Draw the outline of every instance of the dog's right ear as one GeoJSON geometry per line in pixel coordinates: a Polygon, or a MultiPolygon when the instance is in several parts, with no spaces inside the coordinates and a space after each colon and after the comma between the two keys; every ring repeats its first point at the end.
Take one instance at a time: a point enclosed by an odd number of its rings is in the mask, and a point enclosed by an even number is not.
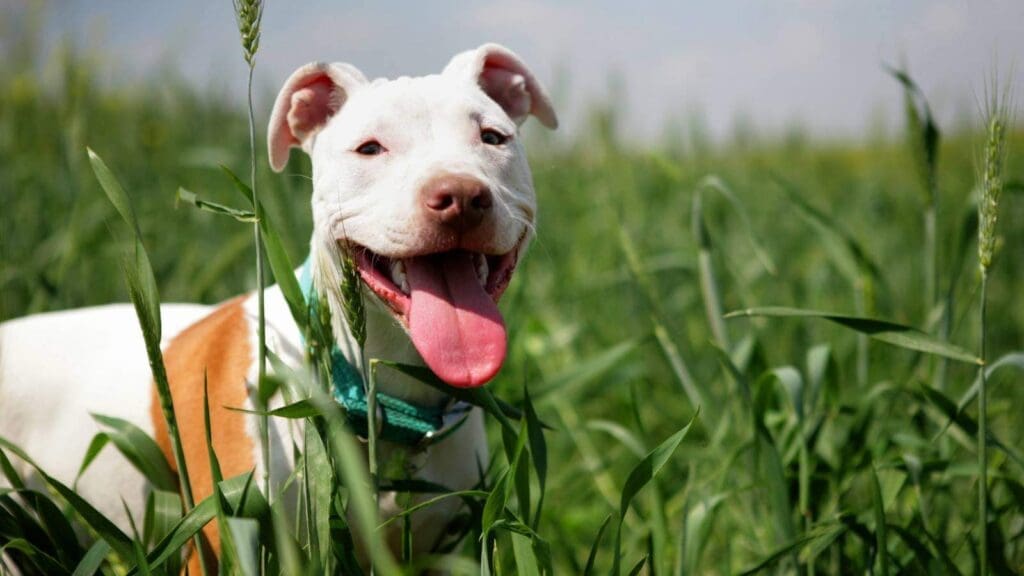
{"type": "Polygon", "coordinates": [[[309,154],[314,135],[326,125],[327,121],[340,110],[352,91],[367,82],[365,76],[357,69],[349,64],[312,62],[299,68],[288,78],[275,101],[268,128],[268,151],[270,165],[274,171],[281,172],[287,163],[290,148],[300,146],[309,154]]]}

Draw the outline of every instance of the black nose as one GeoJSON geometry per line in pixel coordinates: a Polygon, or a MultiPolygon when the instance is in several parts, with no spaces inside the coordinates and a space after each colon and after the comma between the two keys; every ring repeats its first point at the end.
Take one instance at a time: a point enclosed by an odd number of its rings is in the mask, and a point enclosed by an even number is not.
{"type": "Polygon", "coordinates": [[[488,187],[476,178],[460,175],[446,174],[429,180],[422,190],[423,204],[429,217],[437,222],[463,231],[471,229],[479,225],[493,205],[492,195],[488,187]]]}

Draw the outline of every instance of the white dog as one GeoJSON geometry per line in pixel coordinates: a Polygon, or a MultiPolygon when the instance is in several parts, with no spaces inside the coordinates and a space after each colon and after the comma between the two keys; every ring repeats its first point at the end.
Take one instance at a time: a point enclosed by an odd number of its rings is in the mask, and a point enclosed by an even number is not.
{"type": "MultiPolygon", "coordinates": [[[[533,232],[536,201],[519,127],[531,114],[551,129],[558,124],[548,96],[529,69],[510,50],[491,44],[456,55],[440,75],[369,81],[352,65],[314,63],[299,68],[286,82],[275,103],[268,130],[269,162],[277,172],[284,168],[291,147],[301,147],[312,159],[314,233],[305,275],[330,304],[341,372],[357,365],[339,291],[341,246],[353,250],[368,299],[366,357],[424,364],[452,386],[476,387],[493,379],[505,358],[506,332],[497,304],[533,232]]],[[[113,305],[18,319],[0,326],[0,435],[20,446],[56,479],[71,483],[97,426],[90,413],[124,418],[153,435],[169,457],[169,442],[156,397],[135,313],[129,305],[113,305]]],[[[226,478],[255,469],[257,479],[268,468],[274,486],[288,479],[292,468],[292,431],[282,419],[272,419],[270,462],[263,462],[254,418],[224,407],[252,407],[256,377],[256,298],[251,293],[214,307],[176,304],[162,306],[165,359],[196,502],[212,492],[202,417],[204,370],[208,378],[214,445],[226,478]]],[[[428,439],[451,418],[449,398],[435,389],[388,371],[378,388],[386,396],[419,409],[416,425],[383,432],[382,459],[403,450],[412,475],[459,491],[478,482],[477,461],[487,462],[481,413],[476,408],[462,426],[436,444],[428,439]]],[[[141,518],[148,489],[142,476],[113,449],[105,450],[78,483],[79,493],[125,529],[129,525],[122,498],[134,518],[141,518]]],[[[278,287],[266,291],[267,343],[289,365],[302,366],[305,345],[278,287]]],[[[435,505],[414,519],[416,549],[429,550],[440,537],[458,504],[435,505]]],[[[382,516],[395,512],[393,497],[382,497],[382,516]]],[[[206,535],[215,550],[218,545],[216,531],[208,525],[206,535]]],[[[337,390],[336,397],[352,393],[358,404],[360,390],[337,390]]],[[[22,462],[18,471],[32,476],[22,462]]]]}

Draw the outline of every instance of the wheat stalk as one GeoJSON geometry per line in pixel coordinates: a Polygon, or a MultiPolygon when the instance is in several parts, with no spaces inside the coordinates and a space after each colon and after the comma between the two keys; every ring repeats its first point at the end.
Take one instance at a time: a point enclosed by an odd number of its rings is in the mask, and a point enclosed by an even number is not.
{"type": "Polygon", "coordinates": [[[245,59],[250,68],[254,67],[255,57],[258,50],[261,34],[261,22],[263,14],[263,0],[234,0],[232,1],[241,38],[245,59]]]}
{"type": "MultiPolygon", "coordinates": [[[[255,127],[253,97],[253,76],[261,32],[261,24],[263,12],[263,0],[232,0],[241,39],[244,57],[248,67],[247,92],[250,156],[250,180],[255,218],[254,226],[254,238],[256,253],[256,269],[258,316],[258,373],[257,388],[262,387],[266,374],[267,356],[265,310],[265,277],[263,261],[263,245],[260,221],[262,217],[261,205],[258,200],[256,174],[255,127]]],[[[261,456],[264,462],[263,479],[264,493],[270,498],[270,459],[269,418],[264,415],[259,418],[259,429],[261,445],[261,456]]],[[[260,399],[258,408],[265,411],[265,400],[260,399]]]]}
{"type": "Polygon", "coordinates": [[[978,253],[981,278],[980,311],[980,356],[982,363],[979,369],[978,415],[978,513],[980,528],[979,542],[980,574],[984,576],[988,573],[988,501],[987,470],[988,462],[987,439],[988,434],[986,356],[986,322],[988,278],[995,250],[999,203],[1004,187],[1003,175],[1007,151],[1007,130],[1012,120],[1012,95],[1009,82],[1000,90],[998,76],[993,75],[983,111],[987,130],[979,176],[978,233],[978,253]]]}

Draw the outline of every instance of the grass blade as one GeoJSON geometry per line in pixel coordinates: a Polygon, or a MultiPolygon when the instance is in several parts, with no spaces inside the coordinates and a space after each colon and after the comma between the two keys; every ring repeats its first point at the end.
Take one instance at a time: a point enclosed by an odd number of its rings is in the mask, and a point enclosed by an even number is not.
{"type": "Polygon", "coordinates": [[[591,547],[583,572],[583,576],[590,576],[593,572],[594,565],[601,540],[604,533],[613,517],[613,514],[608,514],[602,523],[591,547]]]}
{"type": "Polygon", "coordinates": [[[292,316],[299,328],[301,333],[305,333],[308,326],[308,318],[307,305],[295,274],[295,266],[284,248],[284,244],[271,221],[268,214],[260,202],[253,204],[253,196],[251,187],[244,183],[233,171],[222,164],[221,168],[232,182],[239,193],[253,206],[255,213],[259,214],[259,222],[262,243],[266,251],[266,257],[275,280],[280,288],[287,303],[292,316]]]}
{"type": "Polygon", "coordinates": [[[660,471],[686,436],[699,413],[699,408],[687,423],[678,431],[648,453],[633,469],[627,479],[623,488],[620,503],[620,518],[624,517],[634,498],[660,471]]]}
{"type": "Polygon", "coordinates": [[[727,319],[742,317],[805,317],[827,320],[894,346],[973,364],[979,365],[982,361],[971,352],[963,348],[934,338],[914,328],[883,320],[813,310],[783,307],[760,307],[736,311],[725,314],[727,319]]]}
{"type": "Polygon", "coordinates": [[[619,512],[615,541],[612,574],[618,576],[621,558],[621,533],[623,520],[635,496],[648,484],[652,481],[668,461],[687,434],[699,414],[698,408],[689,421],[681,429],[661,443],[644,457],[633,469],[627,478],[621,493],[619,512]]]}
{"type": "Polygon", "coordinates": [[[524,385],[524,417],[526,422],[529,438],[529,450],[532,458],[533,468],[537,476],[539,489],[538,501],[533,518],[532,529],[537,530],[539,526],[546,490],[547,470],[548,466],[547,455],[547,446],[544,434],[543,426],[535,410],[528,387],[524,385]]]}
{"type": "Polygon", "coordinates": [[[150,436],[133,424],[125,420],[113,417],[96,414],[91,414],[92,418],[101,425],[107,428],[106,436],[131,463],[159,490],[172,491],[177,489],[175,476],[160,448],[150,436]]]}
{"type": "Polygon", "coordinates": [[[135,244],[134,249],[133,279],[137,282],[137,288],[141,301],[136,307],[140,314],[145,315],[144,332],[149,329],[158,341],[161,333],[161,320],[159,310],[159,294],[152,268],[147,253],[142,244],[140,228],[130,201],[127,194],[100,156],[90,148],[86,148],[93,171],[103,190],[130,230],[135,244]]]}
{"type": "Polygon", "coordinates": [[[725,500],[728,494],[722,493],[703,499],[687,513],[683,554],[683,564],[686,575],[694,575],[699,574],[700,560],[708,540],[717,510],[725,500]]]}
{"type": "Polygon", "coordinates": [[[873,510],[875,521],[876,555],[878,560],[879,572],[880,576],[889,576],[890,570],[887,543],[887,526],[882,491],[879,481],[877,471],[873,466],[871,483],[872,491],[873,510]]]}
{"type": "Polygon", "coordinates": [[[201,210],[230,217],[240,222],[247,223],[252,223],[256,222],[256,216],[254,212],[231,207],[199,198],[198,195],[184,188],[179,187],[176,198],[178,200],[192,205],[201,210]]]}
{"type": "Polygon", "coordinates": [[[111,550],[110,544],[103,540],[99,540],[92,545],[75,568],[71,576],[91,576],[96,573],[111,550]]]}

